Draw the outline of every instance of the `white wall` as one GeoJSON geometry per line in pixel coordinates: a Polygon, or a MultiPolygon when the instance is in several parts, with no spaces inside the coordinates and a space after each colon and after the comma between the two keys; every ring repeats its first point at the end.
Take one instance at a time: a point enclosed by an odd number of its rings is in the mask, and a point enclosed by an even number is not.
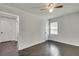
{"type": "Polygon", "coordinates": [[[46,40],[45,35],[45,31],[44,33],[45,29],[46,20],[35,15],[21,10],[14,8],[4,5],[0,5],[0,11],[2,11],[12,13],[18,15],[19,15],[20,19],[19,17],[20,20],[19,23],[20,21],[19,26],[20,27],[19,30],[20,31],[19,33],[18,44],[19,42],[18,46],[19,44],[19,50],[22,49],[29,47],[34,45],[45,41],[46,40]]]}
{"type": "Polygon", "coordinates": [[[79,12],[75,12],[77,13],[74,13],[62,16],[57,18],[51,19],[50,18],[50,23],[56,21],[58,22],[58,24],[59,30],[58,28],[59,34],[57,35],[50,35],[49,40],[52,40],[60,42],[69,44],[79,46],[79,12]]]}

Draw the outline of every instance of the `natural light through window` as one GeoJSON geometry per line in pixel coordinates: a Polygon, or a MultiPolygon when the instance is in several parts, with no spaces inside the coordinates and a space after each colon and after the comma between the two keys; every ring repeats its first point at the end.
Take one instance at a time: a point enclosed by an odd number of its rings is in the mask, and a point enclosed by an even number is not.
{"type": "Polygon", "coordinates": [[[57,35],[58,33],[58,22],[53,22],[51,23],[50,24],[50,34],[52,34],[57,35]]]}

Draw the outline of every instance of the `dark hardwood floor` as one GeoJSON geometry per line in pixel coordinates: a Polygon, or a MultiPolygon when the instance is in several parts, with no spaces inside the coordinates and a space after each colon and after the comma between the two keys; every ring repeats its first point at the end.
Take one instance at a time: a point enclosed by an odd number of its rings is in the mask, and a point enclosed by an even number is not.
{"type": "Polygon", "coordinates": [[[0,42],[0,56],[18,56],[18,52],[17,41],[3,41],[5,42],[0,42]]]}
{"type": "Polygon", "coordinates": [[[24,49],[19,51],[19,55],[22,56],[79,56],[79,47],[71,45],[66,44],[53,41],[48,40],[48,41],[42,43],[28,48],[24,49]]]}

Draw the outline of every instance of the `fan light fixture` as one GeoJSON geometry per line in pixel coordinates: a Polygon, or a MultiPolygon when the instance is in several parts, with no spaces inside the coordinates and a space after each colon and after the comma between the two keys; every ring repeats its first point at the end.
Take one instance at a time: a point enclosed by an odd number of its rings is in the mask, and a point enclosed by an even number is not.
{"type": "Polygon", "coordinates": [[[55,10],[51,8],[52,9],[49,9],[50,14],[51,13],[55,10]]]}
{"type": "Polygon", "coordinates": [[[50,3],[48,6],[49,12],[52,13],[54,11],[55,3],[50,3]]]}

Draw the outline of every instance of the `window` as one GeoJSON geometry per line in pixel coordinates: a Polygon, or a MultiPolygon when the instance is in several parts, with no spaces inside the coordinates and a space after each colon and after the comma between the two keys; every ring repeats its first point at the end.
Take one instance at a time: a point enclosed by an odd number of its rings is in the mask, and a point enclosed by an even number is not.
{"type": "Polygon", "coordinates": [[[50,24],[50,34],[52,34],[57,35],[58,33],[58,22],[53,22],[51,23],[50,24]]]}

